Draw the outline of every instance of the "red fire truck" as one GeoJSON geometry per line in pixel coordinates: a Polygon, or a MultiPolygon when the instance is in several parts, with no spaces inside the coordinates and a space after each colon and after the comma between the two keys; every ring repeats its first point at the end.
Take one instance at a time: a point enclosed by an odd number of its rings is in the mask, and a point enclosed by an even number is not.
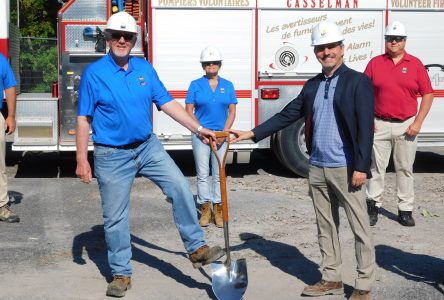
{"type": "MultiPolygon", "coordinates": [[[[206,45],[213,45],[220,49],[225,59],[221,74],[234,83],[238,100],[236,120],[233,128],[247,130],[263,122],[280,110],[299,93],[306,80],[321,70],[310,46],[311,27],[322,20],[336,21],[345,37],[345,63],[350,67],[362,72],[370,59],[384,51],[383,35],[385,26],[395,19],[406,24],[408,32],[407,50],[421,59],[428,68],[434,89],[435,101],[419,137],[419,146],[444,146],[444,67],[443,52],[444,2],[440,0],[406,1],[401,0],[179,0],[69,0],[58,13],[58,89],[51,94],[18,94],[17,126],[12,149],[24,151],[75,151],[75,129],[78,86],[84,67],[105,54],[108,49],[102,35],[107,19],[114,12],[124,10],[133,15],[138,23],[138,41],[131,54],[145,58],[153,64],[166,87],[177,100],[183,103],[190,81],[200,76],[199,53],[206,45]]],[[[306,176],[308,163],[304,139],[304,123],[302,119],[273,136],[258,143],[248,142],[232,145],[231,161],[248,162],[252,150],[271,148],[285,167],[302,176],[306,176]]],[[[153,108],[154,131],[167,149],[191,149],[190,132],[153,108]]],[[[9,17],[0,15],[0,50],[14,59],[15,55],[11,51],[13,30],[6,30],[9,17]]],[[[0,0],[2,14],[8,13],[8,0],[0,0]]]]}

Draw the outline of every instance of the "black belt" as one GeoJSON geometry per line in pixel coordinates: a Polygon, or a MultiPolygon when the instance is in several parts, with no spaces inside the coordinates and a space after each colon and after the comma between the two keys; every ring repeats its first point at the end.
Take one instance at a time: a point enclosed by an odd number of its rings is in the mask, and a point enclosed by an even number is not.
{"type": "Polygon", "coordinates": [[[392,122],[403,122],[409,119],[414,116],[408,117],[405,119],[394,118],[388,117],[379,116],[375,115],[375,118],[385,121],[392,122]]]}
{"type": "Polygon", "coordinates": [[[114,148],[119,149],[123,149],[127,150],[130,149],[134,149],[138,147],[146,141],[146,140],[144,141],[138,141],[131,143],[123,145],[117,146],[110,145],[98,143],[94,143],[95,146],[100,146],[114,148]]]}

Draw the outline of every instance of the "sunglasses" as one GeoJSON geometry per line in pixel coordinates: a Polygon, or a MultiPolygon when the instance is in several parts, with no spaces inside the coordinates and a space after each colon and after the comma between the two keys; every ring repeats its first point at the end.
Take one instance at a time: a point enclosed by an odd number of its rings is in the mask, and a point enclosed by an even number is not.
{"type": "Polygon", "coordinates": [[[217,65],[219,66],[221,65],[221,61],[212,61],[208,62],[202,62],[202,65],[206,67],[207,66],[213,65],[217,65]]]}
{"type": "Polygon", "coordinates": [[[112,32],[110,35],[111,39],[115,41],[119,41],[122,36],[126,42],[132,41],[135,36],[134,34],[130,33],[116,32],[112,32]]]}
{"type": "Polygon", "coordinates": [[[339,42],[337,43],[333,43],[322,45],[318,45],[314,47],[314,51],[317,52],[321,52],[325,50],[325,49],[329,49],[330,50],[335,48],[341,45],[343,43],[339,42]]]}
{"type": "Polygon", "coordinates": [[[385,36],[385,41],[390,43],[393,42],[399,43],[400,42],[405,40],[407,38],[403,36],[385,36]]]}

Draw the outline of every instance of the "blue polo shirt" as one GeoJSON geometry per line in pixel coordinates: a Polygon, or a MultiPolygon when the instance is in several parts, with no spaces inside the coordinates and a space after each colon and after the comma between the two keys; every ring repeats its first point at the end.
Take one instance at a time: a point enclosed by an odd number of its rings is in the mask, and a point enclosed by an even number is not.
{"type": "Polygon", "coordinates": [[[218,84],[214,92],[210,87],[209,80],[204,76],[191,82],[185,101],[186,104],[194,104],[194,113],[199,122],[203,127],[219,131],[223,130],[228,116],[228,108],[230,104],[237,104],[237,101],[233,84],[229,81],[224,79],[219,76],[218,80],[218,84]]]}
{"type": "MultiPolygon", "coordinates": [[[[0,53],[0,92],[2,95],[2,97],[4,97],[3,92],[7,89],[14,87],[17,83],[12,69],[7,59],[0,53]]],[[[0,101],[0,109],[2,108],[3,102],[4,101],[0,101]]]]}
{"type": "Polygon", "coordinates": [[[345,137],[342,128],[338,125],[337,114],[334,99],[335,92],[338,80],[340,75],[336,74],[331,77],[324,77],[318,88],[313,107],[313,128],[312,151],[309,160],[310,164],[320,167],[345,167],[352,164],[353,158],[353,151],[352,146],[345,137]]]}
{"type": "Polygon", "coordinates": [[[159,79],[157,74],[151,64],[144,59],[130,56],[127,71],[116,64],[110,53],[87,67],[82,74],[79,91],[78,116],[88,116],[92,118],[92,140],[97,143],[115,146],[125,145],[133,142],[146,140],[152,132],[152,103],[156,104],[157,109],[173,99],[159,79]]]}

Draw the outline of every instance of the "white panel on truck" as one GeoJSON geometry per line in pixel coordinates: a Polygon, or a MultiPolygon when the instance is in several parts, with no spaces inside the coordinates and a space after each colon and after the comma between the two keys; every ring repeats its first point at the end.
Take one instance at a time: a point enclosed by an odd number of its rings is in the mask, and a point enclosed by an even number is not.
{"type": "MultiPolygon", "coordinates": [[[[183,96],[176,99],[183,103],[183,99],[191,81],[204,75],[199,59],[201,50],[208,45],[213,45],[221,51],[223,58],[223,64],[219,75],[233,82],[236,90],[251,91],[253,85],[254,33],[253,29],[254,21],[253,10],[247,9],[240,10],[226,9],[153,9],[153,64],[166,87],[170,91],[174,91],[183,96]]],[[[155,120],[154,130],[158,135],[169,134],[191,135],[189,131],[162,113],[155,112],[154,116],[155,120]]],[[[251,98],[246,99],[238,99],[237,114],[233,128],[248,129],[253,128],[253,106],[251,98]]]]}
{"type": "MultiPolygon", "coordinates": [[[[443,11],[406,11],[392,11],[389,15],[389,22],[396,20],[400,21],[405,25],[408,36],[405,49],[409,53],[419,58],[424,65],[436,64],[444,66],[444,59],[443,55],[444,51],[444,24],[443,11]]],[[[440,133],[444,142],[443,124],[444,108],[444,97],[442,96],[444,89],[444,71],[437,67],[429,67],[429,74],[433,89],[441,91],[439,96],[435,98],[431,109],[427,117],[422,126],[421,133],[426,134],[431,134],[440,133]]]]}
{"type": "Polygon", "coordinates": [[[311,75],[319,73],[321,68],[313,52],[311,44],[311,33],[312,27],[321,21],[326,20],[337,23],[340,27],[345,38],[345,52],[344,61],[350,67],[359,71],[363,71],[370,58],[381,53],[383,48],[382,40],[384,15],[382,11],[348,11],[326,10],[311,11],[303,10],[261,10],[259,18],[259,71],[261,75],[295,76],[311,75]]]}
{"type": "Polygon", "coordinates": [[[298,9],[310,10],[319,9],[380,9],[386,7],[386,0],[257,0],[258,8],[275,8],[298,9]]]}

